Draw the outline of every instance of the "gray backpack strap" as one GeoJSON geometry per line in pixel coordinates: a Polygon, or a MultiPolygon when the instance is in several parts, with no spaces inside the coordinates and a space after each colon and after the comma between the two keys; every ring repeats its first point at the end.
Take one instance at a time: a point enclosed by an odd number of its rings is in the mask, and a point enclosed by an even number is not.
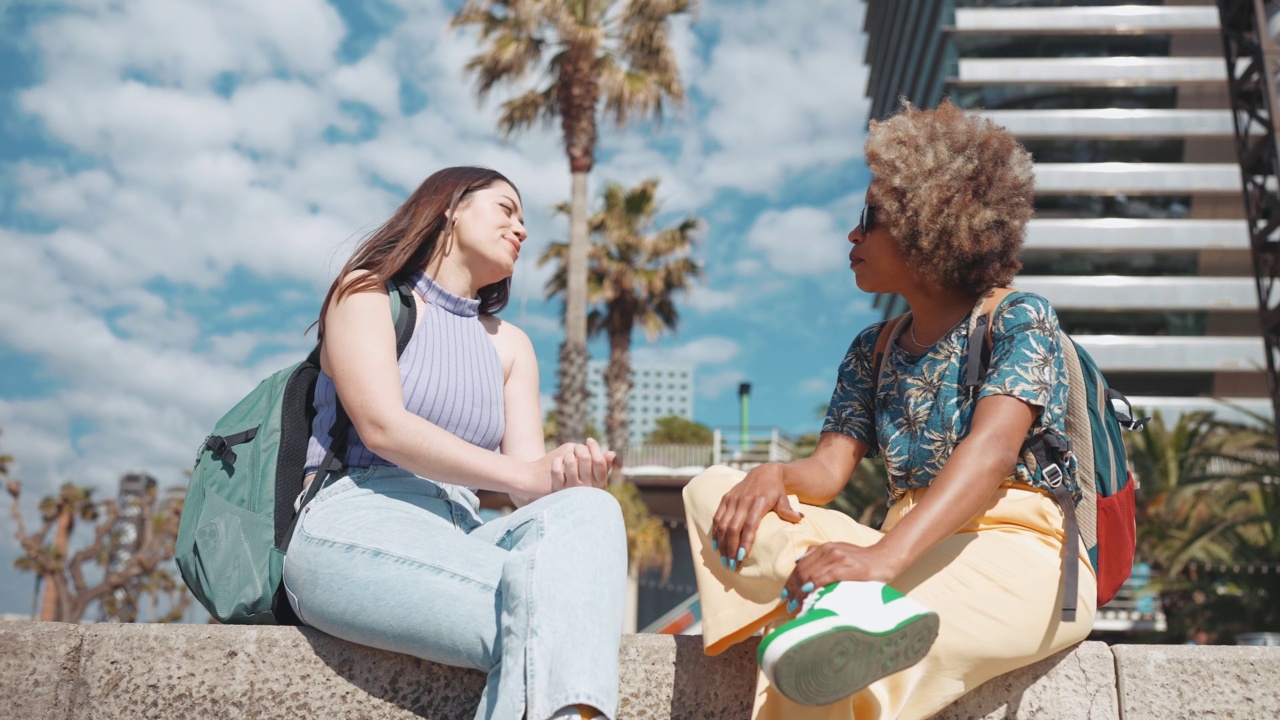
{"type": "MultiPolygon", "coordinates": [[[[1052,494],[1064,513],[1063,585],[1061,618],[1065,622],[1074,622],[1076,618],[1079,577],[1079,550],[1081,530],[1076,505],[1067,488],[1065,473],[1067,466],[1063,460],[1071,451],[1070,439],[1047,433],[1034,443],[1023,447],[1022,457],[1029,470],[1033,472],[1039,471],[1050,485],[1052,494]]],[[[976,398],[978,388],[989,367],[992,353],[992,328],[996,311],[1003,300],[1016,291],[1009,288],[993,288],[980,300],[981,310],[971,318],[963,386],[970,394],[970,398],[976,398]]],[[[1071,342],[1064,334],[1063,342],[1071,342]]]]}
{"type": "Polygon", "coordinates": [[[991,329],[994,322],[994,315],[1001,302],[1015,291],[1010,288],[991,288],[979,301],[969,319],[967,352],[965,362],[965,370],[962,382],[962,390],[968,394],[970,400],[975,400],[979,388],[989,366],[992,349],[991,329]]]}

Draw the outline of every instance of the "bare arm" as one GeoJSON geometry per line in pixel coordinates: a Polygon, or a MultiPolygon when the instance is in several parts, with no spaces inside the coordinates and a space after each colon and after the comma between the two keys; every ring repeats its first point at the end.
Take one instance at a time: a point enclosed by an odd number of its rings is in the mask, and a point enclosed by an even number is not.
{"type": "Polygon", "coordinates": [[[814,549],[801,559],[786,586],[789,597],[800,597],[802,587],[811,582],[815,588],[840,580],[875,580],[890,582],[932,547],[964,526],[989,502],[995,491],[1015,468],[1022,445],[1039,409],[1012,396],[994,395],[979,400],[973,415],[971,432],[955,449],[918,504],[876,544],[866,548],[844,543],[829,543],[814,549]]]}
{"type": "Polygon", "coordinates": [[[331,306],[326,317],[325,338],[322,349],[322,365],[333,379],[344,406],[363,442],[372,452],[415,474],[445,482],[534,497],[553,491],[555,453],[534,459],[498,454],[473,445],[405,409],[397,361],[394,334],[385,293],[378,290],[351,294],[331,306]]]}
{"type": "MultiPolygon", "coordinates": [[[[520,460],[533,462],[546,455],[539,392],[539,372],[533,347],[526,334],[518,328],[495,317],[486,317],[485,324],[503,361],[504,373],[504,401],[505,427],[501,445],[501,454],[520,460]]],[[[599,487],[606,483],[610,465],[615,455],[612,451],[605,454],[594,440],[589,440],[586,445],[576,446],[574,452],[564,454],[561,461],[567,476],[573,477],[577,474],[579,464],[592,466],[592,478],[599,478],[599,487]]],[[[516,505],[523,505],[536,497],[514,490],[508,492],[516,505]]]]}

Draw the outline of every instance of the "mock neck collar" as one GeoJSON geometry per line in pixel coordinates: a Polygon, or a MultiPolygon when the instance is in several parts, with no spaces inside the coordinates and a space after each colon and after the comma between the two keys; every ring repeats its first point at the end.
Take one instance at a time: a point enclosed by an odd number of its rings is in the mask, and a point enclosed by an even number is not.
{"type": "Polygon", "coordinates": [[[479,298],[464,298],[445,289],[424,272],[419,272],[413,278],[414,287],[424,298],[429,303],[435,305],[453,314],[466,317],[474,317],[479,315],[480,302],[479,298]]]}

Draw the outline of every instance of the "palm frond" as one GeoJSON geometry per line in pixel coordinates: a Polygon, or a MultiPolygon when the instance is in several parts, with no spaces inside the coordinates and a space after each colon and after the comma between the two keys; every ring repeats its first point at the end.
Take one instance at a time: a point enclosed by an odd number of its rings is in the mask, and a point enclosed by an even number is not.
{"type": "Polygon", "coordinates": [[[530,90],[503,103],[498,122],[498,126],[506,138],[521,130],[528,128],[540,119],[549,123],[555,115],[553,91],[550,87],[541,91],[530,90]]]}

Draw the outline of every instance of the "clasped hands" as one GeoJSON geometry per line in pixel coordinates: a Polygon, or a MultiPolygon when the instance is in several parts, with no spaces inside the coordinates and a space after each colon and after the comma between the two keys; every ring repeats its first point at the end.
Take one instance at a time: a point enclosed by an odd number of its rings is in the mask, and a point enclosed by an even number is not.
{"type": "Polygon", "coordinates": [[[573,487],[586,487],[605,488],[608,484],[610,470],[617,453],[611,451],[605,452],[594,439],[588,438],[586,443],[566,443],[548,453],[540,462],[548,464],[547,471],[550,477],[550,493],[573,487]]]}
{"type": "MultiPolygon", "coordinates": [[[[804,515],[793,508],[788,498],[781,464],[769,463],[755,468],[723,497],[713,519],[710,534],[713,550],[719,553],[722,566],[737,572],[751,551],[761,519],[770,511],[786,522],[799,523],[804,515]]],[[[889,582],[901,571],[902,565],[883,543],[865,547],[842,542],[829,542],[811,548],[800,558],[785,584],[780,597],[787,602],[787,612],[796,612],[808,594],[833,582],[845,580],[870,580],[889,582]]]]}

